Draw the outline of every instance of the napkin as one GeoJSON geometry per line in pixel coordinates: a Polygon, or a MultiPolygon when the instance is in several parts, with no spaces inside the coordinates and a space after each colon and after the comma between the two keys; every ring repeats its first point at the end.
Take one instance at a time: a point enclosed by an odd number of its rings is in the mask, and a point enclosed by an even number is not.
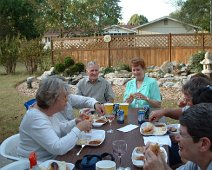
{"type": "Polygon", "coordinates": [[[148,142],[158,143],[160,145],[167,145],[171,147],[171,141],[169,135],[166,135],[162,136],[150,136],[146,137],[146,136],[143,137],[144,139],[145,146],[147,143],[148,142]]]}
{"type": "Polygon", "coordinates": [[[121,128],[117,129],[118,130],[124,132],[128,132],[133,130],[139,127],[139,126],[131,124],[130,124],[128,125],[127,125],[121,128]]]}

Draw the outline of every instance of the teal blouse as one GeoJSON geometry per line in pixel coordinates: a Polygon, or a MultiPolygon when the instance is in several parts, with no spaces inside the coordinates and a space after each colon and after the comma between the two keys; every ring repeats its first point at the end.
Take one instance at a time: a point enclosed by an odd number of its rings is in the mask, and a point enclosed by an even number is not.
{"type": "MultiPolygon", "coordinates": [[[[137,90],[136,83],[136,79],[133,79],[127,82],[125,91],[124,96],[124,102],[130,95],[131,94],[135,94],[133,93],[139,92],[146,96],[147,97],[153,100],[160,101],[161,101],[161,99],[160,90],[156,80],[153,78],[152,78],[145,76],[141,87],[138,89],[137,90]]],[[[134,99],[132,103],[131,102],[130,107],[135,108],[137,102],[138,107],[142,107],[144,105],[149,105],[151,108],[151,106],[147,101],[143,100],[138,100],[134,99]]]]}

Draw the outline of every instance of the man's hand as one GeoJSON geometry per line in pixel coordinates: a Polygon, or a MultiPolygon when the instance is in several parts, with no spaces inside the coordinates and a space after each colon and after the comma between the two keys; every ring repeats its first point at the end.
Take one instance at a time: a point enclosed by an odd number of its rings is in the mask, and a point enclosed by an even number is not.
{"type": "Polygon", "coordinates": [[[152,122],[158,121],[159,119],[165,115],[164,112],[164,110],[156,110],[151,112],[149,117],[149,121],[152,122]]]}
{"type": "Polygon", "coordinates": [[[95,103],[94,107],[97,113],[101,115],[104,115],[105,113],[104,108],[101,104],[97,102],[98,103],[95,103]]]}
{"type": "Polygon", "coordinates": [[[157,156],[149,149],[148,148],[145,152],[145,156],[143,169],[146,170],[165,170],[166,165],[165,165],[166,163],[161,156],[161,154],[158,154],[157,156]]]}

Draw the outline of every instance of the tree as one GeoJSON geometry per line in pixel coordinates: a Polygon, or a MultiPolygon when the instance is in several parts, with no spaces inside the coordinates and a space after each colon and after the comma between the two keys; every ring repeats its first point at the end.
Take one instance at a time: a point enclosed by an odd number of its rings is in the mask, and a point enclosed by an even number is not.
{"type": "Polygon", "coordinates": [[[30,74],[32,74],[37,71],[38,66],[39,64],[43,66],[43,63],[46,58],[47,54],[45,54],[49,51],[44,50],[44,44],[40,43],[42,41],[38,38],[36,39],[26,41],[28,40],[24,39],[26,40],[22,40],[20,52],[20,61],[24,62],[25,65],[27,70],[30,74]]]}
{"type": "Polygon", "coordinates": [[[0,26],[1,24],[0,31],[0,38],[4,38],[7,36],[11,36],[11,37],[19,35],[22,36],[26,37],[27,39],[31,39],[40,36],[41,33],[36,24],[36,21],[39,15],[38,13],[31,2],[27,0],[1,0],[0,3],[0,26]]]}
{"type": "Polygon", "coordinates": [[[42,2],[42,15],[45,19],[48,28],[55,30],[60,30],[61,34],[61,37],[63,37],[65,32],[82,31],[86,34],[90,34],[95,32],[99,32],[106,26],[118,23],[118,19],[121,19],[121,7],[118,6],[118,2],[121,0],[98,0],[98,4],[96,0],[41,0],[42,2]]]}
{"type": "Polygon", "coordinates": [[[175,12],[170,14],[170,16],[179,20],[183,21],[183,22],[192,24],[200,27],[205,30],[209,31],[210,29],[210,0],[189,0],[185,1],[179,0],[175,0],[174,2],[178,7],[179,9],[175,12]]]}
{"type": "Polygon", "coordinates": [[[5,69],[7,74],[15,73],[16,63],[19,57],[20,53],[20,41],[19,36],[15,37],[6,36],[5,38],[0,40],[0,64],[2,64],[3,65],[5,69]]]}
{"type": "Polygon", "coordinates": [[[134,14],[134,16],[133,14],[127,24],[130,25],[141,25],[147,23],[148,23],[148,19],[144,16],[142,15],[134,14]]]}

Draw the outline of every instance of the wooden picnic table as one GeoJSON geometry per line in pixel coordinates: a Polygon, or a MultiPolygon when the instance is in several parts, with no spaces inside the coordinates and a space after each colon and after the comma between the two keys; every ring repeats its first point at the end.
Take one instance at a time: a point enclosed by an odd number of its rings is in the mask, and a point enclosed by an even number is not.
{"type": "MultiPolygon", "coordinates": [[[[112,126],[111,126],[114,131],[112,134],[110,134],[106,132],[105,140],[104,141],[101,145],[97,146],[85,146],[81,152],[79,156],[76,156],[76,153],[80,150],[81,146],[76,146],[70,151],[66,154],[61,156],[57,156],[56,160],[59,160],[73,163],[74,165],[77,160],[82,159],[84,155],[89,154],[100,154],[105,152],[112,153],[113,153],[112,148],[112,143],[114,140],[118,140],[122,139],[126,141],[128,146],[126,154],[122,156],[122,166],[125,167],[129,167],[133,170],[139,169],[139,168],[133,165],[131,158],[132,153],[134,148],[138,146],[144,146],[144,142],[143,137],[140,132],[140,128],[137,128],[131,131],[126,133],[116,130],[117,129],[129,124],[133,124],[138,125],[137,115],[138,107],[137,109],[133,108],[129,108],[129,113],[127,119],[125,116],[124,124],[118,124],[116,120],[116,119],[112,122],[112,126]]],[[[110,127],[108,122],[106,124],[100,127],[94,129],[99,129],[107,131],[110,127]]],[[[114,156],[116,160],[117,166],[119,161],[115,154],[114,156]]],[[[168,150],[168,146],[165,146],[166,151],[168,150]]]]}

